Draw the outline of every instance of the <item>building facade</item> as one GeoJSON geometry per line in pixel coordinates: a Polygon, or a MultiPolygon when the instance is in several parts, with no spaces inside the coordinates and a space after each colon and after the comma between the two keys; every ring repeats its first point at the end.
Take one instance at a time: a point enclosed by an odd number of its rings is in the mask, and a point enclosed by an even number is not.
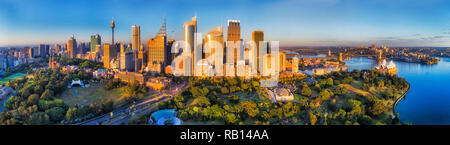
{"type": "Polygon", "coordinates": [[[187,76],[188,76],[192,75],[195,69],[195,63],[198,59],[198,56],[194,56],[196,49],[196,41],[197,25],[197,18],[195,17],[193,17],[191,21],[187,22],[184,23],[183,28],[183,36],[184,44],[183,48],[185,48],[185,50],[188,50],[184,53],[190,53],[191,55],[190,54],[191,57],[190,62],[184,62],[185,65],[182,65],[191,71],[185,72],[189,74],[183,74],[187,76]]]}
{"type": "MultiPolygon", "coordinates": [[[[263,65],[259,63],[262,62],[262,56],[260,56],[263,51],[261,51],[261,48],[264,46],[260,46],[260,42],[264,41],[264,31],[253,31],[252,34],[252,40],[256,49],[253,49],[257,52],[253,53],[256,55],[253,60],[256,66],[257,71],[261,73],[262,68],[260,67],[263,65]]],[[[265,52],[267,52],[266,50],[265,52]]]]}
{"type": "Polygon", "coordinates": [[[100,50],[97,50],[97,45],[101,45],[101,38],[99,34],[95,34],[97,35],[92,35],[90,39],[90,51],[92,52],[96,52],[100,50]]]}
{"type": "Polygon", "coordinates": [[[117,45],[105,44],[104,43],[103,51],[104,49],[104,54],[103,59],[104,67],[108,69],[111,69],[111,63],[110,65],[111,60],[115,58],[116,57],[117,57],[118,52],[116,46],[117,45]]]}
{"type": "Polygon", "coordinates": [[[77,55],[77,43],[75,38],[74,37],[73,35],[69,40],[67,44],[68,53],[68,57],[71,58],[75,58],[77,55]]]}

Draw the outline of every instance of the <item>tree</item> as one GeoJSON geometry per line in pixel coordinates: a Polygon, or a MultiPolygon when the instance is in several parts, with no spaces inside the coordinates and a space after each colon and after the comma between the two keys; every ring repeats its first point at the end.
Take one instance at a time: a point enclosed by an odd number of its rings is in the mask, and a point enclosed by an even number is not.
{"type": "Polygon", "coordinates": [[[194,86],[195,87],[191,87],[190,90],[191,93],[194,98],[201,96],[207,96],[207,95],[209,92],[209,90],[205,87],[202,88],[194,86]]]}
{"type": "Polygon", "coordinates": [[[346,114],[353,115],[358,115],[363,114],[363,108],[361,106],[361,102],[357,100],[351,99],[349,99],[344,102],[344,108],[348,113],[346,114]]]}
{"type": "Polygon", "coordinates": [[[333,79],[331,77],[327,79],[326,84],[328,86],[333,86],[333,79]]]}
{"type": "Polygon", "coordinates": [[[78,109],[75,107],[73,108],[69,108],[67,112],[66,113],[65,117],[67,121],[73,120],[73,119],[77,118],[78,115],[77,114],[78,109]]]}
{"type": "Polygon", "coordinates": [[[315,116],[311,110],[310,110],[308,114],[308,119],[310,123],[310,125],[315,125],[317,121],[317,119],[316,114],[315,116]]]}
{"type": "Polygon", "coordinates": [[[311,95],[311,89],[309,87],[306,83],[303,83],[301,93],[301,95],[310,97],[309,96],[311,95]]]}
{"type": "Polygon", "coordinates": [[[226,87],[221,87],[221,93],[224,94],[228,94],[229,93],[229,89],[226,87]]]}
{"type": "Polygon", "coordinates": [[[139,91],[139,85],[137,81],[134,81],[130,83],[125,87],[124,86],[123,90],[122,94],[125,100],[130,103],[137,100],[139,98],[136,98],[139,91]]]}
{"type": "Polygon", "coordinates": [[[255,117],[259,112],[259,108],[258,110],[257,105],[255,102],[248,100],[250,101],[245,101],[240,103],[240,104],[245,111],[250,117],[255,117]]]}
{"type": "Polygon", "coordinates": [[[286,117],[290,117],[292,116],[299,111],[299,109],[297,105],[293,104],[290,102],[287,103],[282,106],[283,114],[286,117]]]}
{"type": "Polygon", "coordinates": [[[381,88],[385,86],[385,84],[383,80],[381,80],[377,82],[377,86],[381,88]]]}
{"type": "Polygon", "coordinates": [[[42,93],[44,88],[42,87],[44,86],[39,85],[39,83],[38,81],[36,86],[35,84],[33,89],[34,93],[41,94],[42,93]]]}
{"type": "Polygon", "coordinates": [[[317,91],[321,91],[321,85],[318,83],[317,82],[314,86],[314,87],[317,91]]]}
{"type": "Polygon", "coordinates": [[[231,124],[233,124],[237,122],[238,120],[235,115],[236,114],[228,113],[226,116],[226,121],[231,124]]]}
{"type": "Polygon", "coordinates": [[[321,101],[324,101],[330,99],[330,97],[334,95],[332,91],[328,89],[324,89],[324,90],[320,92],[319,97],[321,101]]]}
{"type": "Polygon", "coordinates": [[[90,61],[85,61],[79,65],[81,66],[79,67],[84,68],[90,68],[91,66],[91,65],[90,61]]]}
{"type": "Polygon", "coordinates": [[[101,102],[101,109],[103,113],[109,112],[113,111],[114,107],[114,103],[112,99],[102,99],[101,102]]]}
{"type": "Polygon", "coordinates": [[[340,82],[343,84],[350,84],[353,80],[353,78],[351,77],[346,77],[340,82]]]}
{"type": "Polygon", "coordinates": [[[231,95],[227,97],[229,98],[228,99],[232,102],[236,102],[234,103],[239,102],[239,97],[235,95],[231,95]]]}
{"type": "Polygon", "coordinates": [[[49,119],[55,122],[58,122],[64,119],[66,112],[63,108],[59,107],[54,107],[48,110],[46,110],[46,114],[51,118],[49,119]]]}
{"type": "Polygon", "coordinates": [[[198,97],[194,99],[195,104],[197,104],[199,106],[209,106],[211,104],[208,98],[207,98],[203,96],[199,97],[198,97]]]}
{"type": "Polygon", "coordinates": [[[184,97],[182,95],[178,94],[177,93],[174,97],[174,101],[177,102],[183,102],[184,101],[184,97]]]}
{"type": "Polygon", "coordinates": [[[49,100],[53,98],[54,94],[54,92],[48,89],[47,88],[41,96],[40,99],[47,100],[49,100]]]}
{"type": "Polygon", "coordinates": [[[5,111],[6,110],[11,110],[14,108],[14,104],[15,100],[19,97],[11,96],[4,104],[5,111]]]}
{"type": "Polygon", "coordinates": [[[29,96],[27,100],[27,104],[30,105],[36,105],[38,103],[39,99],[39,95],[35,94],[33,94],[29,96]]]}
{"type": "Polygon", "coordinates": [[[371,116],[376,116],[381,114],[381,113],[385,112],[386,108],[385,107],[381,102],[382,101],[378,101],[378,100],[374,102],[368,109],[371,116]]]}
{"type": "Polygon", "coordinates": [[[345,95],[347,92],[348,91],[346,87],[340,86],[339,86],[335,88],[334,93],[334,94],[339,95],[345,95]]]}
{"type": "Polygon", "coordinates": [[[50,124],[50,120],[48,115],[46,113],[42,112],[36,112],[38,113],[34,113],[23,123],[26,125],[45,125],[50,124]]]}

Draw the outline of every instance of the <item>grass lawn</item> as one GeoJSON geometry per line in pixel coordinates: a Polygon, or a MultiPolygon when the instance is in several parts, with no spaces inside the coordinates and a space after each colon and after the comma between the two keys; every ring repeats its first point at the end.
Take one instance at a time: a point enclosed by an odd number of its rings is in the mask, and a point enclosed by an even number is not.
{"type": "Polygon", "coordinates": [[[85,88],[81,88],[79,87],[67,89],[61,94],[61,99],[70,106],[75,106],[73,105],[78,104],[80,106],[87,105],[93,103],[102,99],[111,99],[116,103],[114,104],[119,104],[123,102],[120,98],[122,93],[121,89],[119,88],[114,89],[110,90],[106,90],[106,89],[102,87],[92,86],[93,87],[85,88]]]}
{"type": "Polygon", "coordinates": [[[22,73],[17,73],[13,74],[4,78],[0,79],[0,85],[4,85],[5,84],[10,80],[16,80],[26,76],[28,74],[22,73]]]}
{"type": "Polygon", "coordinates": [[[366,91],[360,89],[359,83],[355,83],[351,85],[347,84],[340,84],[339,86],[347,88],[348,91],[357,94],[364,96],[367,96],[365,97],[372,95],[372,94],[366,91]]]}
{"type": "Polygon", "coordinates": [[[259,99],[258,94],[254,93],[240,92],[236,92],[238,93],[233,94],[239,97],[239,102],[243,102],[245,101],[252,100],[257,102],[259,99]]]}

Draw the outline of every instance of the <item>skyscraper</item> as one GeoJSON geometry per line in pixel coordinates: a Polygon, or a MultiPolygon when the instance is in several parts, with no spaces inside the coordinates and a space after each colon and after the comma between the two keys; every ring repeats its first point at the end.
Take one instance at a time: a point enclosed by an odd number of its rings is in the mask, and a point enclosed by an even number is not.
{"type": "Polygon", "coordinates": [[[167,41],[166,36],[157,36],[154,38],[149,39],[148,44],[147,42],[148,52],[148,62],[147,62],[149,70],[150,71],[160,72],[161,70],[167,63],[165,62],[166,56],[167,55],[165,50],[167,49],[167,41]]]}
{"type": "Polygon", "coordinates": [[[99,34],[95,34],[97,35],[92,35],[90,39],[90,50],[91,52],[95,52],[100,51],[96,49],[97,47],[95,46],[100,45],[101,45],[101,38],[99,34]]]}
{"type": "Polygon", "coordinates": [[[78,44],[78,50],[77,55],[80,54],[84,55],[87,51],[86,48],[86,43],[82,42],[78,44]]]}
{"type": "MultiPolygon", "coordinates": [[[[229,41],[233,42],[240,41],[240,21],[238,20],[228,20],[227,27],[227,41],[229,41]]],[[[237,59],[237,48],[235,48],[234,53],[234,63],[236,63],[237,59]]]]}
{"type": "Polygon", "coordinates": [[[223,28],[224,27],[220,26],[209,31],[205,36],[203,46],[205,54],[205,58],[213,67],[215,71],[215,75],[223,76],[223,53],[224,45],[223,28]]]}
{"type": "Polygon", "coordinates": [[[239,41],[240,39],[240,21],[238,20],[228,20],[227,25],[227,41],[239,41]]]}
{"type": "Polygon", "coordinates": [[[292,58],[292,70],[290,70],[294,73],[298,73],[299,67],[299,59],[297,57],[293,57],[295,58],[292,58]]]}
{"type": "Polygon", "coordinates": [[[147,44],[148,52],[148,60],[147,64],[148,68],[148,71],[156,72],[160,72],[164,71],[165,66],[170,65],[170,51],[168,51],[169,47],[168,46],[166,32],[166,25],[165,20],[164,22],[160,29],[155,37],[156,38],[150,38],[147,44]]]}
{"type": "MultiPolygon", "coordinates": [[[[228,58],[232,57],[234,62],[233,63],[234,69],[238,68],[237,67],[237,63],[238,59],[237,59],[239,54],[238,49],[238,45],[237,43],[240,41],[240,21],[238,20],[228,20],[227,22],[227,50],[224,50],[228,53],[225,53],[225,57],[228,58]],[[237,44],[233,46],[229,44],[230,43],[237,44]],[[235,49],[233,50],[228,50],[228,49],[235,49]],[[233,47],[235,48],[232,48],[233,47]],[[229,56],[230,55],[232,56],[229,56]]],[[[231,62],[226,61],[227,65],[231,65],[231,62]]],[[[236,74],[236,72],[233,73],[236,74]]],[[[228,71],[227,69],[226,71],[228,71]]]]}
{"type": "Polygon", "coordinates": [[[120,58],[120,69],[124,71],[134,71],[134,64],[135,64],[134,60],[134,56],[135,56],[133,52],[134,51],[127,51],[129,52],[125,52],[121,53],[120,58]]]}
{"type": "Polygon", "coordinates": [[[133,25],[132,28],[132,49],[135,53],[136,54],[135,63],[135,70],[136,72],[141,70],[143,63],[144,51],[142,45],[141,47],[140,36],[140,26],[138,25],[133,25]]]}
{"type": "MultiPolygon", "coordinates": [[[[61,46],[57,44],[55,44],[54,47],[54,52],[51,52],[55,55],[59,54],[59,53],[61,50],[61,46]]],[[[52,54],[49,55],[54,56],[52,54]]]]}
{"type": "Polygon", "coordinates": [[[132,49],[135,50],[139,50],[140,48],[140,26],[138,25],[133,25],[132,28],[132,49]]]}
{"type": "Polygon", "coordinates": [[[77,44],[76,40],[73,35],[72,36],[69,40],[67,44],[68,53],[69,58],[76,58],[77,52],[77,44]]]}
{"type": "Polygon", "coordinates": [[[46,53],[47,51],[48,53],[49,45],[43,44],[39,44],[38,47],[38,54],[36,55],[43,57],[47,56],[46,55],[46,53]]]}
{"type": "Polygon", "coordinates": [[[117,57],[117,51],[118,53],[116,46],[117,45],[105,44],[104,43],[103,51],[104,49],[104,54],[103,59],[104,67],[108,69],[111,69],[111,65],[110,63],[113,58],[117,57]]]}
{"type": "Polygon", "coordinates": [[[123,71],[134,71],[135,69],[135,54],[130,45],[126,46],[126,48],[124,44],[121,44],[120,47],[120,69],[123,71]]]}
{"type": "Polygon", "coordinates": [[[281,72],[285,71],[286,67],[286,54],[280,51],[279,52],[279,63],[280,69],[279,67],[279,72],[281,72]]]}
{"type": "Polygon", "coordinates": [[[195,36],[197,31],[197,18],[195,17],[193,17],[191,21],[187,22],[184,23],[183,28],[183,34],[184,46],[185,50],[189,50],[190,51],[186,53],[191,53],[191,62],[185,62],[183,63],[187,65],[183,65],[186,67],[190,67],[190,69],[189,74],[185,74],[185,75],[189,75],[193,74],[194,70],[195,58],[194,54],[196,42],[195,36]],[[190,64],[190,66],[186,66],[189,64],[190,64]]]}
{"type": "Polygon", "coordinates": [[[260,56],[260,53],[263,52],[268,52],[266,51],[261,51],[261,47],[259,43],[262,41],[264,41],[264,31],[253,31],[252,34],[252,40],[255,44],[256,50],[256,58],[255,56],[253,62],[255,63],[257,67],[256,69],[260,72],[261,72],[261,67],[263,65],[259,63],[262,62],[262,56],[260,56]]]}
{"type": "Polygon", "coordinates": [[[34,49],[35,48],[28,48],[28,52],[29,58],[33,58],[35,56],[34,49]]]}
{"type": "Polygon", "coordinates": [[[138,59],[137,57],[138,62],[136,64],[136,71],[140,71],[146,66],[144,66],[147,62],[147,58],[146,60],[147,56],[146,58],[147,54],[145,52],[144,47],[141,43],[140,46],[140,47],[138,51],[137,50],[138,56],[137,55],[138,59]]]}

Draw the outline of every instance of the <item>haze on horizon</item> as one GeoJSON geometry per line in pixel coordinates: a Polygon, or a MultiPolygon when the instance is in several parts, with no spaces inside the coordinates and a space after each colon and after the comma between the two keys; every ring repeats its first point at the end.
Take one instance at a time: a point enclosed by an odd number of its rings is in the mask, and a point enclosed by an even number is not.
{"type": "Polygon", "coordinates": [[[53,0],[0,0],[0,46],[35,45],[42,43],[50,44],[59,43],[65,43],[73,33],[78,41],[88,42],[91,35],[100,34],[103,42],[110,43],[111,33],[110,24],[112,19],[116,21],[115,40],[127,43],[131,42],[131,26],[136,24],[141,26],[141,40],[145,45],[150,38],[155,36],[165,17],[167,21],[168,37],[177,40],[182,40],[182,27],[184,22],[189,21],[194,16],[198,16],[198,32],[205,33],[217,26],[224,26],[224,36],[226,36],[226,19],[237,19],[241,21],[241,37],[245,40],[251,40],[251,31],[256,30],[263,30],[265,34],[265,40],[274,41],[280,41],[280,47],[293,46],[353,46],[374,44],[392,46],[421,46],[450,47],[450,1],[442,0],[335,0],[219,0],[215,1],[205,0],[170,0],[166,1],[148,0],[73,0],[69,1],[53,0]]]}

